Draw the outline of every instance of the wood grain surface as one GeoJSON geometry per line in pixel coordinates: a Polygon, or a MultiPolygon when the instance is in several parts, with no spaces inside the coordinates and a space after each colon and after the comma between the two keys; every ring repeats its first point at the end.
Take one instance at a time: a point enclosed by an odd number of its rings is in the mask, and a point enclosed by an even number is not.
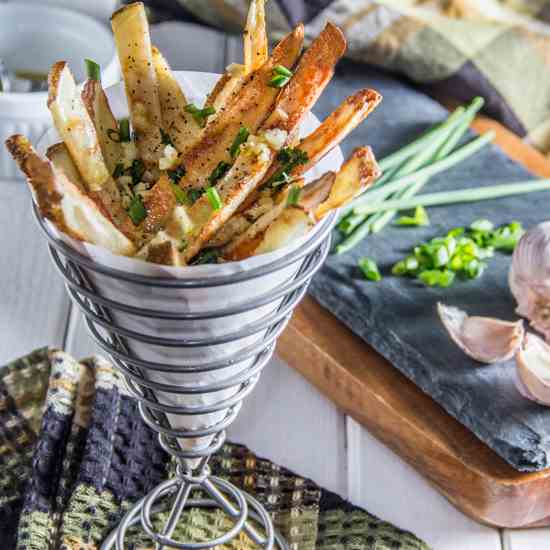
{"type": "MultiPolygon", "coordinates": [[[[410,464],[462,511],[476,520],[493,526],[514,528],[538,525],[550,525],[550,470],[529,474],[520,473],[512,468],[371,348],[308,296],[297,309],[289,326],[280,338],[277,350],[280,356],[348,414],[410,464]]],[[[550,177],[550,162],[540,153],[495,121],[480,116],[471,127],[479,133],[493,128],[497,134],[495,142],[511,157],[540,177],[550,177]]]]}

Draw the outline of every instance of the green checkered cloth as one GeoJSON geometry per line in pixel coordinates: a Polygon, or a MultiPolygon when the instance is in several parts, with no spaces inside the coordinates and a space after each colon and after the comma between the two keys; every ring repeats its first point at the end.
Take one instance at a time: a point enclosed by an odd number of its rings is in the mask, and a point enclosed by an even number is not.
{"type": "MultiPolygon", "coordinates": [[[[118,374],[107,361],[98,357],[79,362],[62,351],[41,349],[0,369],[0,541],[2,550],[95,550],[132,504],[174,472],[174,462],[160,447],[154,434],[140,419],[135,401],[128,395],[118,374]]],[[[337,496],[269,461],[256,457],[243,446],[228,444],[212,459],[213,471],[254,495],[266,508],[293,550],[427,550],[427,546],[413,535],[403,531],[342,500],[337,496]]],[[[199,541],[214,538],[227,531],[229,520],[221,512],[192,509],[185,514],[174,535],[179,539],[199,541]]],[[[152,541],[136,531],[130,541],[132,550],[153,549],[152,541]]],[[[241,550],[252,549],[256,546],[244,535],[226,547],[241,550]]],[[[158,516],[159,523],[167,518],[158,516]]]]}
{"type": "MultiPolygon", "coordinates": [[[[377,65],[402,74],[439,95],[452,96],[464,102],[477,94],[487,99],[486,110],[489,115],[501,121],[516,133],[544,151],[550,151],[550,2],[545,0],[271,0],[267,4],[270,29],[278,34],[288,31],[299,20],[306,21],[306,36],[310,39],[318,34],[328,19],[343,28],[349,43],[348,56],[356,60],[377,65]]],[[[195,15],[211,24],[235,30],[242,26],[249,0],[178,0],[195,15]]]]}

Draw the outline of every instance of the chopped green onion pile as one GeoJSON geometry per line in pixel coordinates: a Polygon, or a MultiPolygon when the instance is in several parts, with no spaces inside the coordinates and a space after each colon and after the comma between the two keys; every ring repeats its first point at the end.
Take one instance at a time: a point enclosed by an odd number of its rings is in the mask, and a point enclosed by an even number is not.
{"type": "Polygon", "coordinates": [[[459,227],[451,230],[444,236],[438,237],[414,247],[410,254],[393,266],[392,271],[393,275],[415,277],[426,285],[445,287],[452,285],[456,277],[463,279],[474,279],[480,277],[487,266],[486,260],[492,257],[495,251],[512,252],[524,232],[521,223],[515,222],[495,228],[489,220],[477,220],[467,228],[459,227]]]}

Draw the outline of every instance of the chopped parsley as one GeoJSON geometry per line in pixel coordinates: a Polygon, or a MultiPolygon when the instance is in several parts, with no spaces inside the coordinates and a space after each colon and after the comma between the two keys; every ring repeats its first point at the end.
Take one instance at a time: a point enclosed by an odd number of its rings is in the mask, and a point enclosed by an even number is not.
{"type": "Polygon", "coordinates": [[[249,130],[245,127],[241,127],[234,141],[229,150],[230,154],[234,160],[239,153],[242,144],[246,142],[250,134],[249,130]]]}
{"type": "Polygon", "coordinates": [[[128,208],[128,214],[132,221],[136,226],[140,224],[147,216],[147,212],[140,196],[135,194],[128,208]]]}
{"type": "Polygon", "coordinates": [[[187,190],[187,198],[191,205],[195,203],[205,192],[205,189],[199,188],[201,189],[193,188],[192,188],[187,190]]]}
{"type": "Polygon", "coordinates": [[[220,255],[219,251],[217,249],[209,248],[210,249],[205,249],[198,253],[196,257],[191,261],[191,265],[216,264],[218,262],[220,255]]]}
{"type": "Polygon", "coordinates": [[[224,161],[220,161],[216,167],[209,176],[208,180],[211,186],[215,185],[216,182],[222,178],[228,172],[232,165],[224,161]]]}
{"type": "Polygon", "coordinates": [[[284,148],[277,154],[277,159],[281,164],[281,166],[269,180],[266,185],[273,187],[280,185],[289,181],[293,170],[298,166],[307,164],[308,160],[308,155],[304,152],[297,148],[284,148]]]}
{"type": "Polygon", "coordinates": [[[167,173],[168,177],[172,180],[173,183],[178,184],[182,177],[186,175],[186,170],[184,166],[179,166],[177,169],[168,171],[167,173]]]}
{"type": "Polygon", "coordinates": [[[215,114],[216,112],[215,108],[211,106],[201,109],[199,109],[195,104],[189,104],[185,106],[185,111],[191,114],[196,122],[201,127],[205,127],[206,125],[207,118],[211,115],[215,114]]]}
{"type": "Polygon", "coordinates": [[[146,169],[144,163],[139,159],[135,159],[132,163],[129,169],[129,172],[132,178],[133,185],[140,183],[144,174],[146,169]]]}

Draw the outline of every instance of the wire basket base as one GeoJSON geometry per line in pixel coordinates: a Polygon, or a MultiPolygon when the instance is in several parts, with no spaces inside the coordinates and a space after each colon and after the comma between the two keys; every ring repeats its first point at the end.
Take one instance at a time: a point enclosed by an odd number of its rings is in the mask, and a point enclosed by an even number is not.
{"type": "Polygon", "coordinates": [[[128,547],[126,540],[128,530],[140,522],[142,530],[155,542],[155,550],[161,550],[171,548],[185,550],[205,550],[229,544],[244,533],[261,548],[268,550],[275,549],[288,550],[288,544],[274,528],[270,517],[265,509],[258,501],[229,482],[213,476],[206,470],[204,474],[196,477],[188,476],[180,476],[162,483],[134,505],[125,515],[117,528],[112,531],[102,544],[101,550],[124,550],[128,547]],[[183,513],[187,510],[198,509],[220,509],[226,514],[233,524],[221,537],[207,541],[181,541],[171,538],[183,513]],[[153,515],[171,510],[160,532],[156,531],[153,525],[153,515]],[[208,498],[188,498],[194,489],[200,489],[203,495],[208,495],[208,498]]]}

